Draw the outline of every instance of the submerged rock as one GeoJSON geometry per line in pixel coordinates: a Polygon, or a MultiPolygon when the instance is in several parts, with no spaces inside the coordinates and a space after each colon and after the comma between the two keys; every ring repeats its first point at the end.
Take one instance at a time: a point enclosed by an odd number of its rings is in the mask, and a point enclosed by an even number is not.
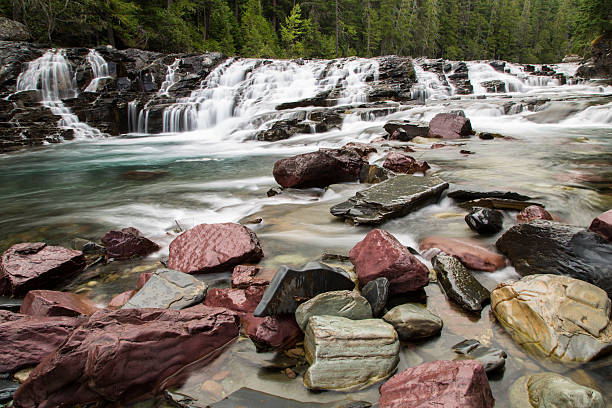
{"type": "Polygon", "coordinates": [[[390,294],[406,293],[417,290],[427,285],[429,281],[429,272],[426,266],[420,261],[404,246],[394,237],[386,231],[379,229],[374,229],[367,234],[365,238],[354,246],[349,253],[350,260],[353,264],[361,285],[365,285],[371,281],[383,277],[389,279],[390,294]]]}
{"type": "Polygon", "coordinates": [[[400,340],[405,341],[416,339],[428,338],[437,334],[441,331],[443,324],[442,320],[436,315],[429,311],[424,305],[413,303],[408,303],[402,305],[396,306],[384,315],[383,320],[392,325],[396,330],[399,336],[400,340]]]}
{"type": "Polygon", "coordinates": [[[305,331],[310,317],[319,315],[338,316],[353,320],[372,319],[372,310],[370,305],[366,299],[358,293],[354,291],[345,290],[343,291],[334,291],[322,293],[303,303],[297,308],[295,314],[296,320],[302,331],[305,331]]]}
{"type": "Polygon", "coordinates": [[[505,267],[506,263],[503,256],[482,247],[475,242],[468,240],[461,240],[444,237],[432,236],[424,239],[418,247],[422,250],[429,250],[434,248],[439,250],[458,259],[463,264],[468,268],[475,270],[487,271],[491,272],[505,267]]]}
{"type": "Polygon", "coordinates": [[[451,113],[440,113],[432,118],[429,124],[429,128],[428,137],[434,138],[453,139],[468,137],[472,134],[471,121],[463,116],[451,113]]]}
{"type": "Polygon", "coordinates": [[[421,177],[406,175],[402,175],[389,179],[359,192],[347,201],[334,206],[329,210],[334,216],[346,218],[357,224],[379,224],[389,219],[406,215],[427,205],[438,202],[443,191],[448,188],[448,183],[436,177],[421,177]]]}
{"type": "Polygon", "coordinates": [[[104,399],[124,403],[150,397],[165,387],[169,378],[189,364],[210,356],[238,336],[238,320],[236,315],[226,309],[197,306],[184,310],[128,309],[113,311],[100,311],[90,317],[88,322],[74,330],[63,344],[36,367],[15,395],[15,406],[22,408],[37,406],[41,408],[68,405],[85,404],[104,399]]]}
{"type": "Polygon", "coordinates": [[[546,275],[531,275],[514,282],[500,284],[491,294],[491,308],[500,323],[509,331],[516,343],[535,353],[546,356],[551,356],[563,361],[572,361],[583,362],[612,351],[612,325],[609,320],[611,301],[603,290],[586,282],[564,276],[546,275]]]}
{"type": "Polygon", "coordinates": [[[138,292],[126,302],[122,309],[143,308],[173,309],[177,310],[185,308],[201,302],[205,297],[208,288],[206,284],[190,275],[180,272],[167,269],[160,269],[154,272],[138,292]]]}
{"type": "Polygon", "coordinates": [[[608,296],[612,296],[612,243],[596,233],[580,228],[549,221],[537,220],[512,227],[501,236],[496,243],[497,248],[508,257],[518,273],[524,276],[532,274],[551,274],[568,276],[591,283],[605,290],[608,296]]]}
{"type": "Polygon", "coordinates": [[[223,223],[219,224],[201,224],[183,233],[170,243],[168,268],[187,273],[208,273],[221,271],[232,268],[237,265],[246,262],[258,262],[263,256],[263,252],[256,234],[245,226],[233,223],[223,223]]]}
{"type": "Polygon", "coordinates": [[[551,214],[543,208],[537,205],[532,205],[527,207],[520,211],[516,218],[519,223],[524,223],[536,220],[554,220],[551,214]]]}
{"type": "Polygon", "coordinates": [[[352,290],[355,285],[348,274],[341,269],[332,267],[318,262],[311,262],[298,269],[293,269],[287,266],[281,266],[277,271],[265,292],[261,301],[255,310],[254,316],[260,317],[283,314],[294,313],[300,303],[312,298],[321,293],[339,290],[352,290]]]}
{"type": "Polygon", "coordinates": [[[20,313],[33,316],[62,316],[75,317],[83,315],[90,315],[99,310],[93,301],[84,296],[67,292],[63,292],[47,290],[31,290],[25,297],[20,309],[20,313]]]}
{"type": "Polygon", "coordinates": [[[309,321],[304,342],[306,357],[311,366],[304,375],[304,384],[308,389],[348,391],[362,389],[391,375],[399,362],[399,352],[400,344],[396,333],[392,326],[378,319],[352,320],[335,316],[312,316],[309,321]]]}
{"type": "Polygon", "coordinates": [[[491,191],[487,192],[468,190],[456,190],[448,193],[448,197],[452,198],[457,201],[468,201],[486,198],[491,198],[506,199],[520,201],[526,201],[531,199],[531,197],[517,193],[513,192],[491,191]]]}
{"type": "Polygon", "coordinates": [[[594,219],[589,227],[589,230],[597,233],[601,235],[609,241],[612,241],[612,210],[603,213],[594,219]]]}
{"type": "Polygon", "coordinates": [[[503,215],[500,211],[484,208],[473,207],[469,214],[465,216],[465,221],[471,229],[480,234],[487,235],[495,234],[503,229],[503,215]]]}
{"type": "Polygon", "coordinates": [[[68,249],[57,246],[47,246],[44,242],[24,243],[14,245],[2,254],[0,265],[0,295],[21,295],[32,289],[42,289],[52,287],[82,271],[86,265],[85,259],[82,252],[68,249]]]}
{"type": "Polygon", "coordinates": [[[455,257],[444,255],[437,255],[433,260],[433,265],[437,274],[438,282],[446,295],[466,310],[470,312],[480,312],[483,308],[484,304],[488,302],[490,295],[489,291],[481,285],[461,263],[455,257]]]}
{"type": "Polygon", "coordinates": [[[593,389],[578,384],[570,379],[555,373],[539,373],[523,376],[513,383],[509,390],[509,397],[511,408],[545,408],[549,407],[570,408],[605,408],[605,403],[601,393],[593,389]]]}
{"type": "Polygon", "coordinates": [[[389,294],[390,285],[389,280],[385,277],[380,277],[368,282],[361,290],[362,295],[367,299],[371,307],[373,317],[380,317],[385,307],[389,294]]]}
{"type": "Polygon", "coordinates": [[[392,152],[387,155],[382,167],[398,173],[411,174],[418,172],[424,173],[431,167],[424,161],[418,161],[412,157],[406,154],[396,152],[392,152]]]}
{"type": "Polygon", "coordinates": [[[136,256],[145,256],[157,251],[160,249],[159,245],[143,236],[140,231],[132,227],[107,232],[100,240],[106,248],[106,253],[109,258],[124,259],[136,256]]]}
{"type": "Polygon", "coordinates": [[[504,367],[507,355],[503,350],[484,346],[478,341],[473,339],[471,340],[466,340],[455,345],[452,348],[455,352],[462,355],[462,358],[470,358],[479,361],[484,367],[486,372],[492,372],[504,367]]]}

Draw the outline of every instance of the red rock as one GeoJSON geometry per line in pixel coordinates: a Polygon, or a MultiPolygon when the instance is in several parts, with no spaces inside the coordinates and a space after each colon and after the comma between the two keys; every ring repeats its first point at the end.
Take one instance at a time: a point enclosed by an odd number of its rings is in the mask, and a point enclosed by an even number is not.
{"type": "Polygon", "coordinates": [[[447,113],[441,113],[432,118],[429,124],[429,130],[428,137],[432,138],[455,139],[470,136],[472,133],[471,121],[463,116],[447,113]]]}
{"type": "Polygon", "coordinates": [[[505,258],[499,254],[482,247],[476,243],[466,239],[462,240],[444,237],[433,236],[427,238],[422,241],[419,247],[422,251],[434,248],[438,249],[443,252],[456,258],[469,269],[493,272],[506,266],[505,258]]]}
{"type": "Polygon", "coordinates": [[[269,280],[258,276],[262,269],[256,266],[246,265],[237,265],[234,269],[232,273],[232,287],[237,288],[245,289],[252,286],[266,286],[269,284],[269,280]]]}
{"type": "Polygon", "coordinates": [[[151,277],[153,274],[153,272],[144,272],[140,274],[137,280],[137,288],[138,290],[142,289],[142,288],[151,277]]]}
{"type": "Polygon", "coordinates": [[[520,223],[524,223],[529,222],[535,220],[554,220],[551,214],[543,208],[536,205],[532,205],[527,207],[517,214],[517,221],[520,223]]]}
{"type": "Polygon", "coordinates": [[[14,396],[15,407],[26,408],[34,407],[45,408],[85,404],[101,400],[115,401],[118,405],[149,398],[160,391],[167,384],[167,380],[188,365],[213,353],[237,337],[238,333],[237,315],[227,310],[200,305],[181,310],[143,309],[102,310],[91,316],[88,322],[74,330],[67,340],[34,369],[27,380],[14,396]]]}
{"type": "Polygon", "coordinates": [[[594,219],[588,229],[599,234],[606,238],[607,240],[612,241],[612,210],[603,213],[594,219]]]}
{"type": "Polygon", "coordinates": [[[101,238],[101,242],[105,245],[108,258],[124,259],[136,256],[145,256],[150,254],[159,250],[160,246],[142,235],[140,231],[133,227],[129,227],[118,230],[109,231],[101,238]]]}
{"type": "Polygon", "coordinates": [[[423,161],[418,161],[412,157],[406,154],[395,152],[393,152],[388,154],[383,164],[383,167],[398,173],[412,174],[416,172],[421,172],[425,173],[430,167],[427,162],[423,161]]]}
{"type": "Polygon", "coordinates": [[[39,364],[45,357],[59,346],[83,320],[71,317],[51,317],[29,316],[18,314],[9,315],[5,312],[0,328],[0,372],[14,372],[23,368],[39,364]]]}
{"type": "Polygon", "coordinates": [[[217,288],[209,289],[204,300],[204,304],[208,306],[223,307],[239,313],[242,317],[246,314],[252,314],[260,301],[266,288],[265,286],[256,286],[245,289],[217,288]]]}
{"type": "Polygon", "coordinates": [[[394,237],[386,231],[379,229],[374,229],[367,234],[365,238],[351,249],[349,257],[354,266],[362,288],[369,282],[380,277],[388,278],[390,285],[390,293],[394,294],[410,292],[421,288],[427,285],[429,273],[428,268],[421,262],[404,246],[394,237]]]}
{"type": "Polygon", "coordinates": [[[82,315],[91,315],[100,309],[91,300],[84,296],[67,292],[63,292],[47,290],[31,290],[25,297],[20,309],[20,313],[33,316],[61,316],[76,317],[82,315]]]}
{"type": "Polygon", "coordinates": [[[351,150],[337,149],[322,149],[315,152],[294,156],[277,161],[274,166],[273,173],[274,177],[278,184],[285,188],[294,188],[325,187],[335,183],[354,181],[359,180],[361,170],[365,163],[358,154],[351,150]]]}
{"type": "Polygon", "coordinates": [[[235,223],[223,223],[221,224],[201,224],[181,234],[171,242],[170,247],[168,268],[187,273],[208,273],[226,270],[245,262],[258,262],[264,255],[255,233],[246,227],[235,223]]]}
{"type": "Polygon", "coordinates": [[[246,326],[246,332],[248,336],[260,350],[281,350],[291,348],[303,338],[303,334],[296,321],[294,315],[269,316],[263,317],[255,317],[251,314],[245,318],[243,325],[246,326]]]}
{"type": "Polygon", "coordinates": [[[24,317],[24,315],[6,310],[0,310],[0,323],[8,322],[18,320],[24,317]]]}
{"type": "Polygon", "coordinates": [[[431,149],[437,149],[446,147],[446,145],[441,143],[433,143],[430,148],[431,149]]]}
{"type": "Polygon", "coordinates": [[[361,158],[367,158],[371,154],[377,152],[377,149],[373,146],[371,144],[355,142],[351,142],[344,145],[341,149],[346,150],[351,150],[358,154],[361,158]]]}
{"type": "Polygon", "coordinates": [[[0,295],[22,295],[32,289],[38,289],[52,287],[80,272],[84,269],[86,262],[82,252],[68,249],[57,246],[47,246],[44,242],[24,243],[14,245],[2,254],[0,265],[0,295]]]}
{"type": "Polygon", "coordinates": [[[108,302],[107,308],[112,309],[119,309],[125,305],[138,291],[136,290],[130,290],[121,293],[113,297],[109,303],[108,302]]]}
{"type": "Polygon", "coordinates": [[[429,408],[433,407],[456,408],[493,408],[495,403],[484,368],[480,362],[473,360],[462,360],[446,361],[440,360],[422,364],[408,369],[394,376],[380,388],[379,408],[429,408]]]}

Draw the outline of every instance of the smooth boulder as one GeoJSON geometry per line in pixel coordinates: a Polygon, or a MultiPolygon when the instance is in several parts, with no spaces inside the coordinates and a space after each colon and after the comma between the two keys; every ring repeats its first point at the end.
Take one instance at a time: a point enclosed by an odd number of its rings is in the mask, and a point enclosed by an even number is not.
{"type": "Polygon", "coordinates": [[[56,246],[49,246],[41,242],[36,243],[23,243],[14,245],[3,253],[0,263],[0,295],[20,296],[33,289],[40,289],[51,288],[81,272],[86,267],[86,262],[82,252],[56,246]]]}
{"type": "Polygon", "coordinates": [[[263,251],[255,233],[245,226],[233,223],[222,223],[220,224],[201,224],[183,233],[173,240],[170,245],[168,267],[172,269],[187,273],[209,273],[223,271],[245,262],[258,262],[263,256],[263,251]]]}
{"type": "Polygon", "coordinates": [[[109,258],[121,259],[125,259],[137,256],[145,256],[150,254],[159,250],[160,246],[154,242],[143,236],[141,232],[137,229],[132,227],[128,227],[120,230],[113,230],[106,233],[101,240],[106,249],[106,253],[109,258]]]}
{"type": "Polygon", "coordinates": [[[306,358],[310,365],[304,376],[304,384],[308,389],[318,390],[352,391],[364,388],[388,377],[393,373],[399,361],[399,353],[400,345],[397,334],[392,326],[379,319],[352,320],[336,316],[312,316],[309,321],[304,343],[306,358]]]}
{"type": "Polygon", "coordinates": [[[362,286],[382,276],[389,279],[390,294],[399,294],[417,290],[427,285],[429,281],[429,269],[394,237],[386,231],[379,229],[374,229],[367,234],[365,238],[353,247],[349,254],[350,261],[354,266],[362,286]]]}
{"type": "Polygon", "coordinates": [[[510,408],[546,408],[550,407],[561,408],[604,408],[606,405],[601,393],[591,388],[580,385],[568,378],[555,373],[538,373],[524,376],[515,381],[510,388],[509,392],[510,408]]]}
{"type": "Polygon", "coordinates": [[[489,291],[481,285],[461,263],[455,257],[444,255],[437,255],[433,260],[433,265],[437,274],[438,282],[445,294],[467,311],[472,312],[480,312],[488,301],[490,296],[489,291]]]}
{"type": "Polygon", "coordinates": [[[407,341],[431,337],[441,332],[443,324],[442,319],[428,310],[424,305],[413,303],[408,303],[394,307],[383,316],[383,320],[392,325],[396,330],[401,341],[407,341]]]}
{"type": "Polygon", "coordinates": [[[20,313],[33,316],[61,316],[76,317],[82,315],[90,315],[99,310],[95,303],[86,297],[82,295],[72,293],[47,290],[31,290],[25,297],[20,309],[20,313]]]}
{"type": "Polygon", "coordinates": [[[470,229],[480,234],[487,235],[495,234],[502,230],[503,226],[503,214],[499,211],[491,209],[475,207],[464,218],[470,229]]]}
{"type": "Polygon", "coordinates": [[[492,272],[498,269],[505,267],[506,263],[504,257],[481,246],[477,243],[473,241],[465,239],[461,240],[447,237],[432,236],[424,239],[419,245],[419,249],[423,251],[433,249],[437,249],[456,258],[469,269],[492,272]]]}
{"type": "Polygon", "coordinates": [[[593,220],[589,227],[589,230],[598,233],[609,241],[612,241],[612,210],[610,210],[601,214],[593,220]]]}
{"type": "Polygon", "coordinates": [[[484,367],[486,372],[491,372],[496,371],[505,366],[507,355],[503,350],[487,347],[483,345],[478,341],[474,339],[466,340],[455,345],[451,348],[457,353],[460,354],[460,359],[473,359],[479,361],[484,367]]]}
{"type": "Polygon", "coordinates": [[[415,159],[411,156],[403,153],[396,152],[392,152],[387,155],[383,164],[383,167],[387,169],[397,173],[412,174],[418,172],[425,173],[430,167],[427,162],[423,161],[419,161],[415,159]]]}
{"type": "Polygon", "coordinates": [[[440,113],[432,118],[429,124],[429,128],[428,137],[432,138],[453,139],[468,137],[473,134],[472,133],[471,121],[463,116],[450,113],[440,113]]]}
{"type": "Polygon", "coordinates": [[[364,285],[361,290],[362,295],[367,299],[370,304],[373,317],[380,317],[386,305],[389,294],[390,284],[388,279],[384,277],[380,277],[373,280],[364,285]]]}
{"type": "Polygon", "coordinates": [[[524,223],[536,220],[548,220],[552,221],[553,219],[552,215],[542,207],[537,205],[532,205],[525,208],[517,214],[516,220],[520,223],[524,223]]]}
{"type": "Polygon", "coordinates": [[[612,351],[612,325],[609,318],[611,305],[610,299],[602,289],[583,281],[564,276],[550,275],[531,275],[514,282],[501,283],[491,294],[491,308],[497,319],[512,336],[515,342],[534,353],[568,362],[585,362],[612,351]]]}
{"type": "Polygon", "coordinates": [[[319,315],[338,316],[347,318],[353,320],[359,320],[372,318],[372,310],[370,305],[366,299],[358,293],[354,291],[345,290],[343,291],[334,291],[322,293],[307,301],[298,306],[295,313],[296,320],[302,331],[305,331],[310,317],[319,315]]]}

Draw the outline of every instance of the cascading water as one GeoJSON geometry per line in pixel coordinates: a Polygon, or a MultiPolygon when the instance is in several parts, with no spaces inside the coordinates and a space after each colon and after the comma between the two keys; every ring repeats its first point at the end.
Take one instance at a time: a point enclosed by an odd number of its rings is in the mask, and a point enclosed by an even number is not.
{"type": "MultiPolygon", "coordinates": [[[[469,70],[469,78],[474,90],[474,94],[484,94],[488,93],[487,88],[482,84],[491,81],[499,81],[504,84],[504,92],[511,93],[523,93],[528,92],[536,88],[552,87],[561,85],[559,79],[550,76],[540,75],[531,75],[525,71],[524,67],[516,64],[506,63],[506,67],[510,73],[496,71],[489,63],[476,61],[467,63],[469,70]]],[[[541,68],[537,65],[536,69],[541,68]]]]}
{"type": "Polygon", "coordinates": [[[64,56],[64,50],[52,50],[35,60],[27,63],[27,69],[18,76],[16,88],[17,91],[36,90],[40,92],[42,105],[51,110],[53,114],[61,117],[58,126],[73,130],[76,138],[100,136],[102,132],[84,123],[80,122],[77,116],[72,113],[64,104],[61,99],[73,98],[77,96],[78,90],[70,66],[64,56]]]}
{"type": "MultiPolygon", "coordinates": [[[[422,66],[423,61],[414,61],[413,65],[418,83],[411,90],[411,97],[415,100],[425,101],[429,99],[434,100],[446,99],[454,94],[451,86],[443,83],[437,73],[425,70],[422,66]]],[[[451,83],[447,81],[449,85],[451,83]]]]}
{"type": "Polygon", "coordinates": [[[135,100],[128,103],[128,129],[130,133],[137,132],[138,130],[138,110],[137,103],[139,103],[135,100]]]}
{"type": "Polygon", "coordinates": [[[110,78],[110,72],[108,63],[105,60],[95,49],[91,49],[88,55],[87,54],[87,59],[91,66],[94,76],[88,86],[86,87],[85,92],[96,92],[97,90],[99,81],[105,78],[110,78]]]}
{"type": "Polygon", "coordinates": [[[165,79],[162,84],[158,92],[159,95],[164,95],[168,96],[168,90],[177,82],[176,73],[177,70],[181,61],[178,57],[172,64],[167,67],[167,73],[165,79]]]}

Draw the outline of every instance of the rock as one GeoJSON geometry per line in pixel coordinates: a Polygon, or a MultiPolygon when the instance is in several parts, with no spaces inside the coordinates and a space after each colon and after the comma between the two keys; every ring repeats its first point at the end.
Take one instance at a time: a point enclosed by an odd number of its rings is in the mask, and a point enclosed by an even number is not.
{"type": "Polygon", "coordinates": [[[532,221],[537,220],[553,220],[552,215],[542,207],[537,205],[532,205],[525,208],[517,214],[517,220],[519,223],[523,223],[532,221]]]}
{"type": "Polygon", "coordinates": [[[609,241],[612,241],[612,210],[603,213],[594,219],[590,225],[589,230],[597,233],[601,235],[609,241]]]}
{"type": "Polygon", "coordinates": [[[72,250],[57,246],[48,246],[43,242],[37,243],[23,243],[14,245],[2,254],[0,266],[0,294],[7,295],[21,295],[32,289],[38,289],[52,287],[82,271],[86,264],[82,252],[72,250]]]}
{"type": "Polygon", "coordinates": [[[282,104],[276,106],[276,110],[296,109],[297,108],[313,106],[316,107],[326,107],[334,105],[327,99],[331,91],[324,91],[311,98],[308,98],[293,102],[282,103],[282,104]]]}
{"type": "Polygon", "coordinates": [[[23,24],[13,20],[0,16],[0,41],[28,41],[31,39],[31,35],[27,27],[23,24]]]}
{"type": "Polygon", "coordinates": [[[527,375],[520,378],[513,383],[509,390],[509,397],[511,408],[543,408],[547,407],[570,408],[605,408],[605,403],[601,393],[593,389],[578,384],[570,379],[555,373],[535,373],[537,374],[527,375]]]}
{"type": "Polygon", "coordinates": [[[303,337],[303,333],[297,324],[294,315],[257,317],[251,315],[246,317],[245,322],[247,336],[251,339],[256,346],[258,350],[280,350],[289,349],[295,346],[303,337]]]}
{"type": "Polygon", "coordinates": [[[25,297],[20,309],[20,313],[33,316],[62,316],[75,317],[83,315],[91,315],[100,309],[86,296],[66,292],[62,292],[47,290],[31,290],[25,297]]]}
{"type": "Polygon", "coordinates": [[[576,76],[587,78],[612,78],[612,54],[610,50],[612,49],[612,35],[609,31],[594,39],[591,43],[591,47],[590,54],[592,55],[592,59],[585,64],[581,65],[576,72],[576,76]]]}
{"type": "Polygon", "coordinates": [[[611,302],[605,292],[599,288],[586,282],[564,276],[546,275],[531,275],[514,282],[501,283],[491,294],[491,308],[498,320],[511,334],[515,342],[532,352],[542,355],[554,357],[562,361],[574,361],[581,362],[588,361],[602,354],[612,351],[612,325],[609,319],[611,302]]]}
{"type": "Polygon", "coordinates": [[[419,246],[419,249],[423,251],[435,248],[443,252],[456,258],[469,269],[492,272],[498,269],[505,267],[506,263],[504,257],[498,254],[480,246],[476,242],[465,239],[461,240],[444,237],[432,236],[424,239],[419,246]]]}
{"type": "Polygon", "coordinates": [[[143,272],[139,274],[136,285],[138,290],[142,289],[142,287],[146,284],[153,274],[153,272],[143,272]]]}
{"type": "Polygon", "coordinates": [[[299,119],[295,118],[291,119],[285,119],[274,122],[270,129],[258,132],[255,138],[260,141],[265,141],[272,142],[287,139],[298,133],[308,134],[312,132],[309,125],[300,121],[299,119]]]}
{"type": "Polygon", "coordinates": [[[478,134],[478,137],[482,140],[493,140],[497,137],[502,137],[502,136],[498,134],[494,134],[489,132],[482,132],[478,134]]]}
{"type": "Polygon", "coordinates": [[[344,290],[342,291],[334,291],[322,293],[307,301],[298,306],[295,313],[297,323],[302,330],[305,331],[310,317],[322,315],[333,316],[339,316],[353,320],[372,319],[372,310],[370,305],[365,298],[355,291],[344,290]]]}
{"type": "Polygon", "coordinates": [[[503,350],[484,346],[477,340],[472,339],[470,340],[466,340],[455,345],[451,348],[457,353],[460,354],[463,358],[467,358],[477,360],[482,364],[486,372],[492,372],[504,367],[507,355],[503,350]]]}
{"type": "Polygon", "coordinates": [[[418,408],[425,408],[437,406],[448,408],[490,408],[494,407],[494,401],[484,368],[480,363],[472,360],[454,361],[439,360],[425,363],[408,369],[394,376],[381,387],[379,403],[379,408],[399,408],[403,407],[418,408]]]}
{"type": "Polygon", "coordinates": [[[275,163],[273,173],[274,177],[278,184],[285,188],[294,188],[325,187],[332,184],[359,180],[361,170],[365,163],[359,155],[352,150],[332,149],[321,149],[318,151],[299,155],[279,160],[275,163]]]}
{"type": "Polygon", "coordinates": [[[380,277],[369,282],[366,285],[362,287],[361,292],[363,296],[367,299],[371,307],[373,317],[380,317],[386,304],[389,294],[390,283],[388,279],[384,277],[380,277]]]}
{"type": "Polygon", "coordinates": [[[506,91],[506,85],[504,81],[498,80],[489,80],[491,81],[486,81],[481,83],[481,85],[485,88],[487,93],[505,93],[506,91]]]}
{"type": "Polygon", "coordinates": [[[416,137],[427,137],[428,132],[429,130],[428,126],[421,126],[417,124],[412,124],[407,122],[401,121],[390,121],[385,124],[384,128],[390,137],[389,139],[392,140],[409,141],[416,137]],[[396,133],[394,133],[399,130],[401,130],[401,132],[396,133]]]}
{"type": "Polygon", "coordinates": [[[480,312],[489,299],[490,295],[489,291],[481,285],[461,263],[455,257],[444,255],[437,255],[433,260],[433,265],[437,274],[438,282],[446,295],[458,304],[464,309],[470,312],[480,312]]]}
{"type": "Polygon", "coordinates": [[[365,285],[371,281],[381,277],[389,279],[389,288],[391,294],[405,293],[417,290],[427,285],[429,281],[429,272],[426,266],[421,262],[404,246],[394,237],[386,231],[379,229],[374,229],[368,233],[366,237],[352,248],[349,254],[350,259],[354,266],[361,285],[365,285]]]}
{"type": "Polygon", "coordinates": [[[364,159],[366,159],[372,154],[377,152],[376,148],[370,144],[366,143],[350,142],[341,147],[342,150],[351,150],[358,154],[358,155],[364,159]]]}
{"type": "Polygon", "coordinates": [[[392,375],[399,361],[399,352],[400,344],[396,333],[392,326],[378,319],[352,320],[335,316],[312,316],[309,321],[304,343],[306,358],[310,365],[304,376],[304,383],[307,388],[317,390],[326,390],[349,391],[365,388],[392,375]]]}
{"type": "Polygon", "coordinates": [[[595,285],[605,290],[612,297],[612,244],[599,234],[576,227],[543,220],[535,220],[527,223],[516,225],[505,232],[496,243],[497,248],[508,257],[510,261],[520,275],[543,274],[551,274],[569,276],[595,285]]]}
{"type": "Polygon", "coordinates": [[[361,184],[362,183],[371,184],[376,184],[389,179],[390,172],[382,167],[375,165],[363,165],[359,180],[361,184]]]}
{"type": "Polygon", "coordinates": [[[0,372],[14,372],[23,368],[37,365],[51,352],[64,342],[74,328],[81,323],[80,319],[69,317],[52,317],[26,316],[12,313],[0,319],[0,372]]]}
{"type": "Polygon", "coordinates": [[[205,297],[208,288],[205,283],[187,274],[169,269],[158,269],[142,287],[121,309],[146,308],[173,309],[178,310],[183,309],[203,301],[205,297]]]}
{"type": "Polygon", "coordinates": [[[448,197],[460,202],[480,199],[493,198],[513,200],[520,201],[526,201],[532,198],[518,193],[512,192],[492,191],[486,192],[467,190],[456,190],[448,193],[448,197]]]}
{"type": "Polygon", "coordinates": [[[419,177],[407,175],[401,175],[379,183],[359,192],[347,201],[334,206],[329,210],[334,216],[346,218],[357,224],[379,224],[389,219],[406,215],[429,204],[438,202],[443,191],[448,188],[448,183],[436,177],[419,177]]]}
{"type": "Polygon", "coordinates": [[[94,242],[84,239],[80,238],[76,238],[72,240],[71,245],[72,249],[80,251],[85,254],[96,255],[105,255],[106,249],[102,246],[94,242]]]}
{"type": "Polygon", "coordinates": [[[204,301],[205,305],[213,307],[221,307],[229,309],[238,313],[241,318],[253,313],[253,312],[261,300],[266,287],[255,286],[245,289],[223,288],[216,288],[210,289],[204,301]]]}
{"type": "MultiPolygon", "coordinates": [[[[14,394],[19,387],[19,383],[14,382],[1,379],[0,382],[0,404],[9,403],[12,399],[14,394]]],[[[1,19],[0,22],[1,25],[1,19]]]]}
{"type": "Polygon", "coordinates": [[[507,210],[521,211],[530,206],[538,206],[542,207],[544,206],[538,203],[515,200],[494,198],[483,198],[481,199],[461,202],[459,206],[463,208],[470,209],[476,207],[483,207],[492,209],[507,210]]]}
{"type": "Polygon", "coordinates": [[[412,174],[418,172],[424,173],[431,167],[424,161],[418,161],[412,157],[406,154],[394,152],[390,152],[387,156],[383,164],[383,167],[392,171],[399,173],[412,174]]]}
{"type": "Polygon", "coordinates": [[[113,297],[110,301],[107,306],[108,309],[119,309],[123,307],[138,291],[136,290],[130,290],[121,293],[113,297]]]}
{"type": "Polygon", "coordinates": [[[181,234],[171,242],[168,266],[172,269],[187,273],[208,273],[226,270],[245,262],[258,262],[264,255],[255,233],[245,226],[233,223],[223,223],[221,224],[201,224],[181,234]]]}
{"type": "Polygon", "coordinates": [[[122,259],[130,258],[136,256],[145,256],[157,251],[160,249],[159,245],[143,236],[140,231],[132,227],[107,232],[100,240],[106,248],[106,253],[109,258],[122,259]]]}
{"type": "Polygon", "coordinates": [[[469,214],[465,216],[465,221],[472,230],[480,234],[487,235],[495,234],[503,229],[503,215],[500,211],[484,208],[473,207],[469,214]]]}
{"type": "Polygon", "coordinates": [[[429,124],[429,128],[428,137],[432,138],[455,139],[465,137],[469,137],[472,133],[472,129],[470,120],[460,115],[449,113],[440,113],[433,117],[429,124]]]}
{"type": "Polygon", "coordinates": [[[139,309],[125,309],[114,311],[100,311],[90,317],[88,322],[74,330],[65,342],[36,367],[28,379],[15,394],[15,406],[22,408],[37,406],[41,408],[85,404],[104,399],[124,403],[151,397],[169,384],[167,380],[186,366],[207,356],[226,345],[238,336],[238,319],[234,313],[223,309],[200,306],[179,310],[139,309]]]}
{"type": "Polygon", "coordinates": [[[423,305],[412,303],[408,303],[394,307],[384,315],[383,320],[392,325],[398,333],[400,340],[404,341],[408,341],[416,339],[428,338],[437,334],[441,331],[443,324],[442,320],[436,315],[432,313],[423,305]]]}
{"type": "Polygon", "coordinates": [[[261,301],[254,312],[254,316],[260,317],[283,314],[294,313],[300,303],[312,298],[321,293],[340,290],[352,290],[355,285],[348,274],[344,270],[316,262],[311,262],[300,268],[294,269],[287,266],[281,266],[277,271],[265,292],[261,301]]]}
{"type": "Polygon", "coordinates": [[[252,286],[268,286],[269,280],[257,276],[261,273],[261,268],[255,266],[247,265],[238,265],[233,269],[232,276],[232,288],[238,288],[245,289],[252,286]]]}

